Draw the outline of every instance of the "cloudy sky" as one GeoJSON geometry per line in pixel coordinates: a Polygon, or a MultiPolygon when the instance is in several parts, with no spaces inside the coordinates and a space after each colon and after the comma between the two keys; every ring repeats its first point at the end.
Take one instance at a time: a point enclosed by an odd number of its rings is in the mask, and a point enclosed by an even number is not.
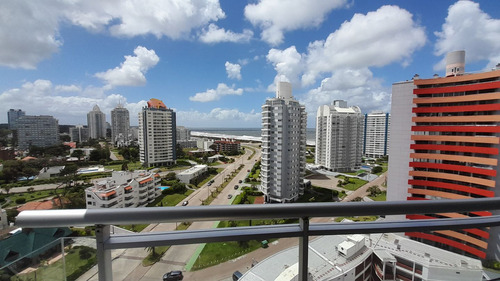
{"type": "Polygon", "coordinates": [[[447,52],[466,49],[466,71],[473,72],[490,69],[500,62],[500,1],[452,1],[286,0],[235,1],[231,0],[49,0],[8,0],[0,2],[0,123],[7,123],[7,111],[11,108],[24,110],[29,115],[53,115],[62,124],[86,124],[86,115],[97,103],[110,121],[110,111],[120,103],[130,110],[132,125],[137,125],[137,114],[149,98],[158,98],[177,112],[177,125],[193,128],[214,127],[260,127],[261,106],[267,98],[274,97],[275,81],[288,81],[292,83],[294,97],[307,107],[309,127],[314,128],[316,111],[319,105],[328,104],[337,99],[347,100],[349,105],[359,105],[365,114],[375,110],[390,111],[391,83],[411,79],[416,72],[425,79],[444,72],[444,58],[447,52]]]}

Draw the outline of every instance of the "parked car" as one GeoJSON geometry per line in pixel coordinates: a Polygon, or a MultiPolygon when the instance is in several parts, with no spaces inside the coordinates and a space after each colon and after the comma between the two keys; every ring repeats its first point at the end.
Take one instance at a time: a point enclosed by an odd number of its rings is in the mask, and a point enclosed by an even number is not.
{"type": "Polygon", "coordinates": [[[234,188],[236,191],[239,187],[239,185],[235,185],[234,188]]]}
{"type": "Polygon", "coordinates": [[[230,199],[232,198],[232,194],[228,194],[227,198],[230,199]]]}
{"type": "Polygon", "coordinates": [[[232,280],[234,281],[238,281],[243,275],[241,272],[237,271],[235,271],[232,276],[232,280]]]}
{"type": "Polygon", "coordinates": [[[184,201],[182,204],[182,206],[187,206],[189,202],[188,201],[184,201]]]}
{"type": "Polygon", "coordinates": [[[163,276],[163,281],[172,281],[183,280],[183,276],[182,271],[172,271],[165,273],[163,276]]]}

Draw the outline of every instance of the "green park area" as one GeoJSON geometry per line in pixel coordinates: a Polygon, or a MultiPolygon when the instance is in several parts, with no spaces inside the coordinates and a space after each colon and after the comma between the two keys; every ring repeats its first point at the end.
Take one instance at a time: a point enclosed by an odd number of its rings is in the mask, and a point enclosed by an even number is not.
{"type": "Polygon", "coordinates": [[[68,249],[64,259],[60,258],[55,261],[42,260],[36,269],[36,270],[23,274],[22,273],[12,277],[10,280],[15,281],[47,280],[61,280],[74,281],[85,272],[87,271],[96,264],[96,258],[95,256],[96,250],[92,248],[84,246],[75,246],[75,247],[68,249]],[[66,276],[64,276],[63,267],[66,271],[66,276]],[[63,260],[65,263],[63,266],[63,260]]]}
{"type": "Polygon", "coordinates": [[[46,198],[56,196],[56,194],[61,194],[65,191],[62,189],[56,190],[52,189],[50,190],[46,190],[36,191],[32,190],[27,192],[18,193],[14,193],[4,194],[0,195],[0,204],[4,208],[13,207],[17,205],[32,201],[40,200],[46,198]]]}
{"type": "Polygon", "coordinates": [[[335,177],[339,179],[337,186],[338,187],[348,190],[353,191],[357,190],[360,187],[367,183],[367,181],[363,180],[353,177],[349,177],[341,175],[338,175],[335,177]]]}

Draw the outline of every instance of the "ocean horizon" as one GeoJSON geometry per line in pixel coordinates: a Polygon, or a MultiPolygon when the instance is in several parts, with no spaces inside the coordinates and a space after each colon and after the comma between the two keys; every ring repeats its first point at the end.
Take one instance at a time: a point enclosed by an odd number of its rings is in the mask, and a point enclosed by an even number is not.
{"type": "MultiPolygon", "coordinates": [[[[189,130],[197,132],[201,132],[217,134],[230,135],[238,136],[242,136],[261,137],[261,128],[205,128],[188,128],[189,130]]],[[[316,132],[315,128],[307,128],[307,141],[315,141],[315,132],[316,132]]]]}

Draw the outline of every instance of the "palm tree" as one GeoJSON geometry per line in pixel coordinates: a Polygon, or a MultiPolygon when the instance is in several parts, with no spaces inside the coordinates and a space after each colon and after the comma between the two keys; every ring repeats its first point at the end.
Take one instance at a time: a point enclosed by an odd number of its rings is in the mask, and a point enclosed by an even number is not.
{"type": "Polygon", "coordinates": [[[149,246],[151,247],[147,247],[145,248],[148,253],[150,253],[153,259],[157,257],[158,254],[156,253],[155,248],[154,246],[149,246]]]}

